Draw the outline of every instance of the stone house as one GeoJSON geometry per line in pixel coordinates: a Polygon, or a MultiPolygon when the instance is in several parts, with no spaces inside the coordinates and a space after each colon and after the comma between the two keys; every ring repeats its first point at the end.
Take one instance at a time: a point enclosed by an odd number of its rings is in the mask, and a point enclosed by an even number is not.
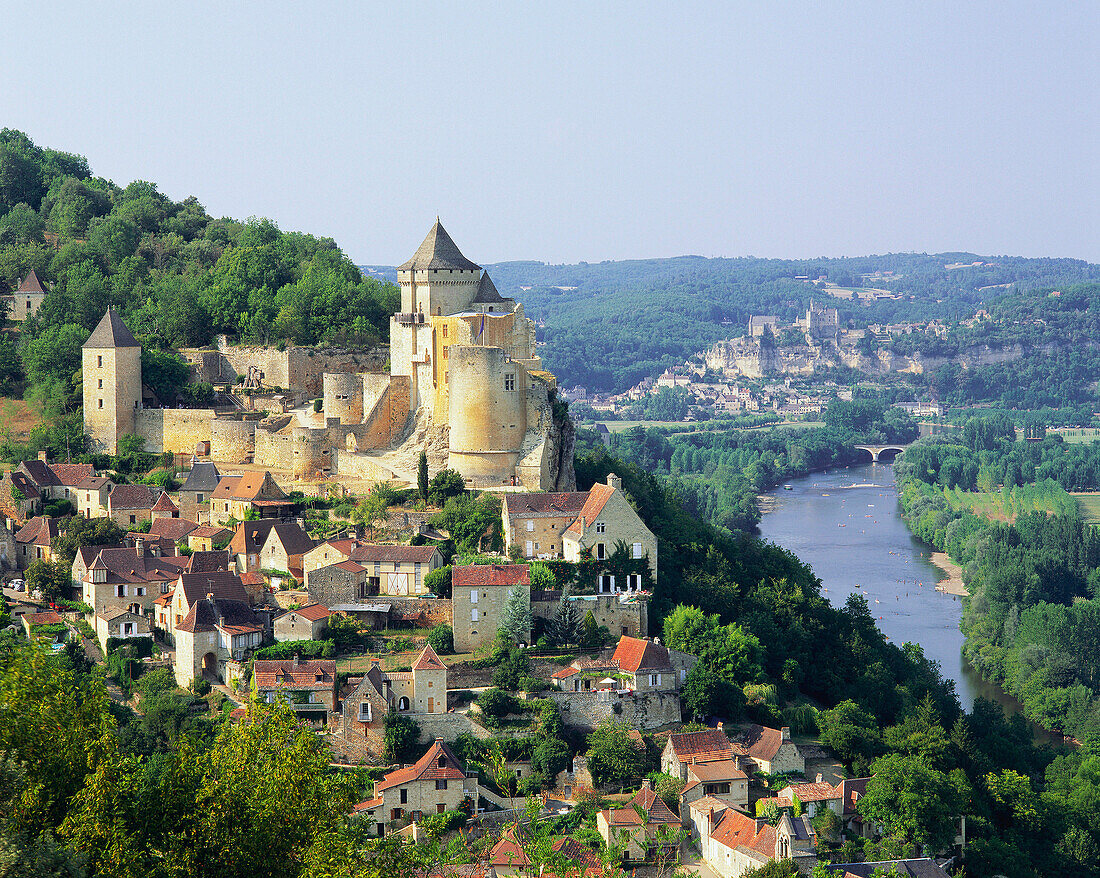
{"type": "Polygon", "coordinates": [[[502,510],[505,546],[519,546],[527,559],[540,556],[563,557],[563,536],[569,525],[573,523],[584,508],[589,492],[557,492],[553,493],[505,493],[502,510]]]}
{"type": "Polygon", "coordinates": [[[0,302],[7,305],[7,317],[14,322],[22,322],[35,314],[46,297],[48,291],[33,268],[22,280],[13,294],[0,297],[0,302]]]}
{"type": "Polygon", "coordinates": [[[805,770],[805,761],[798,748],[791,740],[789,727],[775,729],[751,723],[733,736],[732,745],[735,753],[744,758],[743,762],[755,767],[759,772],[767,774],[790,773],[802,774],[805,770]]]}
{"type": "Polygon", "coordinates": [[[277,642],[320,639],[326,627],[330,614],[328,608],[321,604],[316,603],[296,609],[290,609],[274,619],[274,638],[277,642]]]}
{"type": "MultiPolygon", "coordinates": [[[[262,644],[264,627],[247,603],[239,600],[219,598],[210,593],[193,603],[185,616],[174,628],[175,649],[173,669],[178,686],[185,687],[196,677],[226,680],[229,662],[240,663],[245,660],[249,651],[262,644]]],[[[177,585],[176,594],[182,589],[177,585]]]]}
{"type": "MultiPolygon", "coordinates": [[[[90,464],[49,464],[46,460],[45,452],[41,452],[39,459],[23,461],[13,472],[22,474],[42,501],[70,500],[75,508],[77,504],[75,495],[76,487],[82,480],[94,475],[94,467],[90,464]]],[[[25,491],[25,496],[31,496],[25,491]]]]}
{"type": "Polygon", "coordinates": [[[375,782],[375,797],[357,805],[354,812],[358,818],[373,821],[380,837],[390,828],[407,821],[416,822],[426,813],[438,813],[459,809],[466,801],[476,805],[478,795],[476,774],[468,773],[449,747],[441,738],[437,738],[424,755],[413,765],[389,773],[381,780],[375,782]]]}
{"type": "Polygon", "coordinates": [[[171,546],[171,551],[165,554],[177,554],[179,549],[190,545],[190,535],[199,527],[194,521],[178,517],[157,517],[152,521],[147,537],[151,540],[156,540],[160,542],[163,550],[165,546],[171,546]]]}
{"type": "Polygon", "coordinates": [[[28,476],[24,472],[13,471],[8,474],[0,473],[0,489],[5,502],[9,499],[16,512],[16,518],[24,520],[40,513],[43,508],[43,497],[38,485],[28,476]],[[18,500],[16,493],[22,498],[18,500]]]}
{"type": "Polygon", "coordinates": [[[265,520],[242,521],[237,524],[234,535],[226,547],[234,561],[237,572],[242,573],[257,571],[263,568],[262,550],[272,529],[280,522],[275,519],[263,519],[265,520]]]}
{"type": "Polygon", "coordinates": [[[501,622],[503,613],[513,589],[520,588],[530,603],[530,580],[528,565],[493,564],[482,565],[455,566],[452,570],[452,599],[454,643],[456,652],[471,652],[494,641],[501,622]]]}
{"type": "Polygon", "coordinates": [[[190,532],[187,539],[189,547],[194,553],[215,551],[215,544],[226,542],[231,538],[232,532],[224,528],[200,524],[196,529],[190,532]]]}
{"type": "Polygon", "coordinates": [[[270,528],[260,550],[260,569],[265,570],[287,572],[300,583],[304,577],[302,563],[304,554],[315,546],[314,539],[309,537],[298,522],[279,522],[270,528]]]}
{"type": "Polygon", "coordinates": [[[187,617],[196,604],[206,598],[210,598],[243,603],[247,606],[250,602],[249,597],[239,577],[235,573],[227,571],[205,571],[201,572],[181,572],[176,579],[172,591],[172,598],[165,635],[168,642],[172,643],[177,629],[187,617]]]}
{"type": "Polygon", "coordinates": [[[108,496],[116,485],[111,479],[101,476],[90,476],[83,479],[75,486],[77,514],[84,518],[108,517],[108,496]]]}
{"type": "Polygon", "coordinates": [[[283,517],[294,505],[269,472],[251,472],[236,476],[223,476],[210,496],[210,507],[209,514],[210,524],[225,525],[231,518],[242,522],[247,520],[250,514],[257,515],[259,519],[283,517]]]}
{"type": "MultiPolygon", "coordinates": [[[[516,876],[529,874],[530,860],[517,836],[517,827],[509,826],[489,853],[489,864],[493,878],[510,878],[516,876]]],[[[573,875],[576,869],[582,875],[602,876],[606,874],[604,865],[598,853],[591,848],[569,837],[561,837],[554,840],[551,845],[551,850],[572,863],[566,874],[573,875]]],[[[521,827],[518,831],[523,834],[525,828],[521,827]]]]}
{"type": "Polygon", "coordinates": [[[814,860],[815,835],[806,815],[795,818],[784,812],[774,827],[762,818],[752,818],[727,803],[712,797],[704,797],[690,805],[691,834],[701,850],[703,860],[720,878],[736,878],[773,860],[794,860],[802,872],[807,874],[814,860]]]}
{"type": "Polygon", "coordinates": [[[670,735],[662,751],[660,764],[662,772],[686,782],[688,778],[688,769],[693,763],[735,761],[737,755],[730,740],[720,725],[719,728],[670,735]]]}
{"type": "Polygon", "coordinates": [[[704,797],[711,797],[730,804],[743,810],[749,808],[748,775],[740,769],[738,758],[730,760],[696,761],[687,765],[687,782],[681,792],[680,799],[681,815],[686,828],[690,818],[690,805],[704,797]]]}
{"type": "Polygon", "coordinates": [[[279,697],[285,697],[296,716],[320,727],[326,727],[329,715],[336,709],[336,660],[319,660],[301,661],[297,655],[291,660],[257,660],[253,661],[252,693],[254,698],[265,703],[274,703],[279,697]]]}
{"type": "Polygon", "coordinates": [[[107,610],[127,609],[137,614],[146,615],[151,613],[156,599],[169,591],[189,560],[185,556],[162,556],[142,545],[134,547],[82,547],[77,550],[72,569],[73,582],[80,588],[82,601],[91,606],[97,615],[107,610]]]}
{"type": "MultiPolygon", "coordinates": [[[[624,544],[632,560],[647,559],[654,581],[658,576],[657,543],[655,535],[648,529],[621,490],[621,478],[611,473],[607,485],[597,484],[590,490],[584,506],[579,514],[567,528],[562,539],[564,559],[577,562],[588,552],[597,562],[610,558],[619,542],[624,544]]],[[[642,589],[642,580],[639,574],[630,574],[626,583],[615,583],[613,575],[602,573],[597,584],[600,591],[638,591],[642,589]]]]}
{"type": "Polygon", "coordinates": [[[25,525],[15,533],[14,538],[16,546],[16,562],[19,569],[24,570],[37,560],[51,561],[53,557],[53,542],[59,534],[57,522],[54,518],[37,516],[27,521],[25,525]]]}
{"type": "Polygon", "coordinates": [[[156,503],[151,510],[152,516],[152,521],[167,519],[180,519],[180,513],[179,508],[166,492],[162,492],[156,503]]]}
{"type": "Polygon", "coordinates": [[[147,638],[153,638],[152,625],[149,619],[145,616],[134,613],[126,609],[112,609],[95,616],[95,629],[97,638],[102,649],[106,652],[108,638],[124,640],[147,638]]]}
{"type": "Polygon", "coordinates": [[[144,485],[118,485],[107,495],[107,504],[108,516],[125,531],[132,530],[144,521],[152,521],[154,508],[160,500],[163,493],[160,489],[144,485]]]}
{"type": "Polygon", "coordinates": [[[221,475],[212,462],[193,462],[190,472],[178,492],[178,505],[182,516],[200,523],[209,523],[211,498],[221,479],[221,475]]]}
{"type": "Polygon", "coordinates": [[[624,845],[623,860],[627,863],[641,863],[658,859],[675,862],[679,847],[678,836],[669,837],[680,830],[680,819],[653,790],[650,781],[646,779],[637,793],[623,808],[600,811],[597,815],[597,830],[609,846],[624,845]]]}
{"type": "Polygon", "coordinates": [[[302,558],[306,586],[314,599],[326,601],[331,605],[350,605],[362,598],[384,595],[399,597],[424,595],[429,592],[425,582],[428,573],[443,566],[443,557],[436,546],[415,546],[362,543],[356,540],[344,539],[319,544],[302,558]]]}

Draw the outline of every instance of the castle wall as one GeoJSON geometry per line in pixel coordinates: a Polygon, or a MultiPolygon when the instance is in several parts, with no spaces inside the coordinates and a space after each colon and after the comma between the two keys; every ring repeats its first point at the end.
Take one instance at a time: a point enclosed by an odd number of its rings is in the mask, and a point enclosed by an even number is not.
{"type": "Polygon", "coordinates": [[[450,347],[450,449],[453,456],[458,455],[459,460],[472,453],[511,453],[512,457],[507,475],[511,475],[527,430],[527,391],[528,377],[525,369],[508,359],[500,348],[458,345],[450,347]]]}
{"type": "Polygon", "coordinates": [[[187,454],[194,454],[198,441],[211,441],[211,425],[216,413],[211,409],[142,409],[137,414],[134,431],[145,440],[145,450],[154,453],[168,451],[187,454]]]}
{"type": "Polygon", "coordinates": [[[644,692],[624,693],[592,691],[573,692],[552,690],[545,694],[559,707],[563,723],[568,726],[589,731],[596,728],[602,721],[611,718],[624,722],[629,729],[652,730],[680,724],[682,720],[680,698],[677,692],[644,692]]]}
{"type": "Polygon", "coordinates": [[[247,417],[243,415],[232,415],[215,417],[210,424],[211,442],[211,458],[215,460],[236,463],[245,463],[252,459],[255,452],[255,440],[259,416],[247,417]]]}
{"type": "Polygon", "coordinates": [[[388,481],[394,478],[394,473],[379,462],[378,459],[364,454],[352,452],[339,448],[334,448],[332,452],[332,460],[333,472],[345,477],[375,482],[388,481]]]}
{"type": "Polygon", "coordinates": [[[433,315],[451,314],[468,309],[477,292],[481,274],[480,270],[433,270],[399,271],[402,312],[420,312],[433,315]]]}
{"type": "Polygon", "coordinates": [[[343,424],[357,424],[363,420],[364,390],[364,383],[359,374],[344,372],[337,373],[324,373],[323,378],[323,405],[326,418],[336,418],[343,424]]]}

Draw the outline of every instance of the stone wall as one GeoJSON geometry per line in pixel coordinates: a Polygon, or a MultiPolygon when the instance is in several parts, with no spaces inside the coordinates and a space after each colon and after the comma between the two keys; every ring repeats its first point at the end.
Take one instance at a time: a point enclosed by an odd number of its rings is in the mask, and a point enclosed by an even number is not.
{"type": "Polygon", "coordinates": [[[145,450],[154,453],[169,451],[184,454],[194,454],[198,441],[211,441],[211,423],[215,416],[214,409],[142,409],[137,414],[135,432],[145,440],[145,450]]]}
{"type": "Polygon", "coordinates": [[[220,415],[212,420],[210,427],[211,441],[211,450],[210,455],[213,460],[235,463],[244,463],[252,460],[255,450],[255,438],[257,425],[262,418],[259,414],[240,414],[220,415]]]}
{"type": "Polygon", "coordinates": [[[347,451],[339,448],[334,448],[332,452],[332,462],[333,472],[345,477],[361,479],[366,481],[379,482],[389,481],[395,478],[394,472],[383,464],[378,458],[365,454],[347,451]]]}
{"type": "MultiPolygon", "coordinates": [[[[588,611],[592,612],[597,625],[606,627],[615,638],[625,635],[635,637],[644,637],[648,632],[648,598],[643,594],[626,601],[615,595],[572,595],[571,599],[576,607],[578,618],[582,620],[588,611]]],[[[531,608],[534,617],[549,620],[556,615],[558,604],[558,595],[551,600],[545,601],[532,601],[531,608]]]]}
{"type": "Polygon", "coordinates": [[[559,707],[564,725],[590,731],[610,716],[625,723],[628,727],[646,731],[678,725],[682,722],[680,699],[677,692],[624,693],[591,691],[583,692],[571,692],[552,690],[545,694],[559,707]]]}

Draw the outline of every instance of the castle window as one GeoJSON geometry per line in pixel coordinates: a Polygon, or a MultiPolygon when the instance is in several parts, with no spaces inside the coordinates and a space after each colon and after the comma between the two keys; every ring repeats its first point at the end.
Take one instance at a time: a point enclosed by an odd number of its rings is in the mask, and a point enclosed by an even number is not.
{"type": "Polygon", "coordinates": [[[103,408],[103,399],[99,397],[98,402],[98,408],[101,409],[103,408]]]}
{"type": "Polygon", "coordinates": [[[98,389],[102,389],[103,387],[103,379],[98,379],[98,389]]]}
{"type": "Polygon", "coordinates": [[[448,335],[448,327],[445,323],[442,328],[442,337],[447,339],[448,335]]]}
{"type": "Polygon", "coordinates": [[[101,355],[97,357],[97,366],[98,368],[102,368],[103,364],[103,359],[101,355]]]}
{"type": "Polygon", "coordinates": [[[514,391],[516,388],[516,384],[515,373],[509,373],[504,376],[504,387],[505,391],[514,391]]]}

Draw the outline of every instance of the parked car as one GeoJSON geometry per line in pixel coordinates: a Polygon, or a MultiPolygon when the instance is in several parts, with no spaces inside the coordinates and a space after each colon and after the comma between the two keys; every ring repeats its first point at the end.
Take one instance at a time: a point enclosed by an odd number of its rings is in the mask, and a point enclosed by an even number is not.
{"type": "Polygon", "coordinates": [[[9,584],[9,586],[18,592],[25,592],[25,581],[22,579],[13,579],[9,584]]]}

